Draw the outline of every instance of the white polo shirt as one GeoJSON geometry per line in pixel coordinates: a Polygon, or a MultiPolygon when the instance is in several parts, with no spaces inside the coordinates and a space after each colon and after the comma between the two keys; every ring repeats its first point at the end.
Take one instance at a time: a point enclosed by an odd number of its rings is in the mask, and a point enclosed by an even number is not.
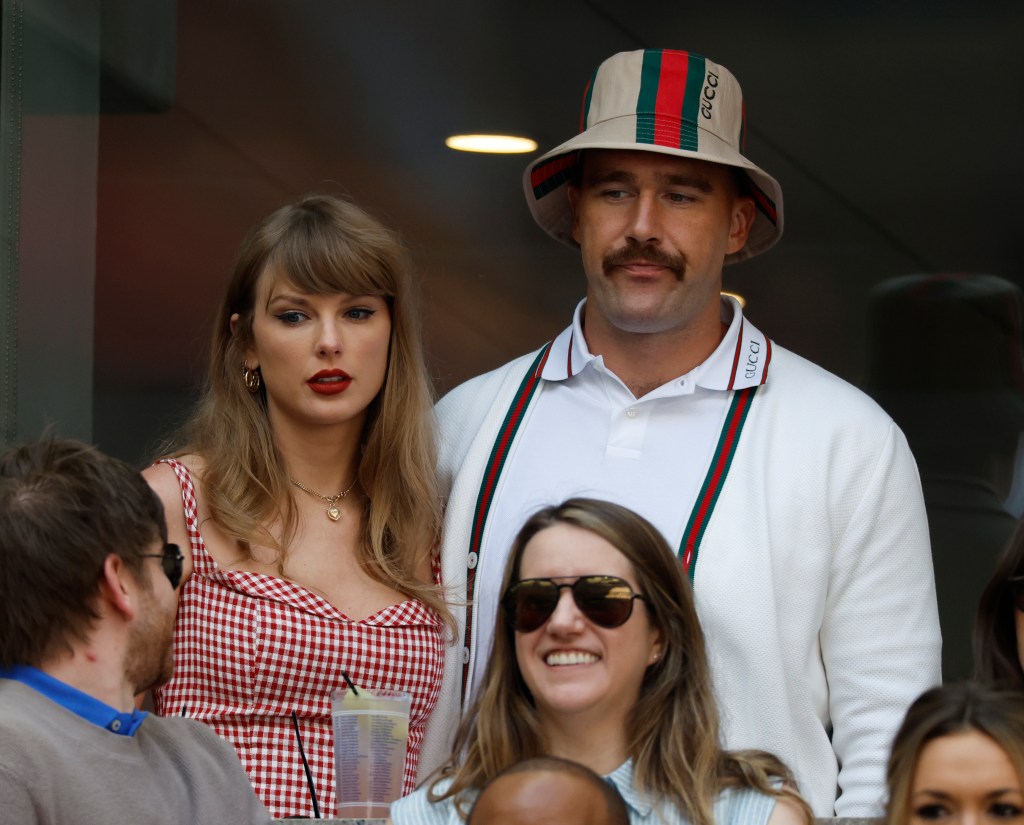
{"type": "Polygon", "coordinates": [[[724,339],[708,359],[688,373],[661,386],[639,399],[586,346],[581,321],[585,300],[577,306],[572,324],[554,340],[541,375],[542,382],[535,408],[504,471],[487,522],[477,574],[475,596],[480,605],[474,636],[477,664],[474,670],[472,691],[478,687],[491,647],[503,573],[514,536],[529,516],[542,507],[557,504],[574,495],[611,500],[644,515],[677,549],[718,443],[734,389],[758,385],[764,381],[770,350],[766,337],[745,320],[735,299],[723,298],[722,319],[730,324],[724,339]]]}

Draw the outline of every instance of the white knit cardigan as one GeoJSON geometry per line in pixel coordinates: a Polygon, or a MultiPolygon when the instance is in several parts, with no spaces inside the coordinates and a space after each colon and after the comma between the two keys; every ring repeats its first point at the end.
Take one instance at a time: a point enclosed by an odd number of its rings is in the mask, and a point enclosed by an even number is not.
{"type": "MultiPolygon", "coordinates": [[[[892,737],[910,701],[940,680],[940,638],[926,517],[916,465],[901,431],[877,405],[853,386],[776,345],[768,379],[756,395],[726,482],[705,532],[695,570],[694,586],[720,708],[725,747],[770,749],[790,766],[817,816],[878,816],[882,811],[884,767],[892,737]]],[[[442,475],[450,490],[442,549],[443,580],[451,595],[461,635],[448,650],[442,694],[430,720],[420,763],[420,781],[445,760],[459,715],[463,657],[477,664],[462,648],[469,535],[483,472],[498,430],[535,352],[457,387],[438,404],[442,475]]],[[[532,403],[521,426],[528,426],[532,403]]]]}

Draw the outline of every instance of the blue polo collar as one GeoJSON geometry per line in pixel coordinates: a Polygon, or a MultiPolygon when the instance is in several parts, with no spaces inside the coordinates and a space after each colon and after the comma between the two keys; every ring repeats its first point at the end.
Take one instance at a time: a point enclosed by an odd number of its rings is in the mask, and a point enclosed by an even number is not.
{"type": "Polygon", "coordinates": [[[54,702],[89,722],[118,735],[133,736],[149,713],[135,709],[128,713],[123,713],[93,697],[53,677],[34,667],[26,665],[15,665],[7,668],[0,667],[0,678],[18,681],[35,690],[54,702]]]}

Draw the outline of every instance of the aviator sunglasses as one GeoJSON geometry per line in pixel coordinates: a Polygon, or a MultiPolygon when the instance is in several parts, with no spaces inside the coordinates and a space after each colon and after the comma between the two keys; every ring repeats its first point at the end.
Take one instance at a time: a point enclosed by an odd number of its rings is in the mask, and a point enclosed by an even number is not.
{"type": "Polygon", "coordinates": [[[173,589],[177,589],[181,581],[183,572],[183,557],[177,544],[165,543],[161,554],[139,554],[144,558],[153,558],[160,559],[163,572],[170,582],[173,589]]]}
{"type": "Polygon", "coordinates": [[[576,606],[587,619],[600,627],[615,628],[625,623],[632,614],[634,600],[647,600],[643,595],[634,593],[629,583],[622,578],[602,575],[589,575],[576,578],[571,583],[550,578],[534,578],[520,580],[507,589],[502,600],[507,620],[514,630],[523,633],[529,633],[539,628],[547,622],[556,609],[563,588],[569,588],[576,606]]]}

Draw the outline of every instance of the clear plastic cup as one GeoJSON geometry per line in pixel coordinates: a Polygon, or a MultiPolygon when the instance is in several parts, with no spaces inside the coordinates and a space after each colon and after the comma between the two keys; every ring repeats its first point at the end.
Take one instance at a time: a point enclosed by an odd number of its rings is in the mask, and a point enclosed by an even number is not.
{"type": "Polygon", "coordinates": [[[389,816],[390,804],[401,796],[407,744],[411,695],[400,691],[357,688],[358,696],[346,686],[332,692],[332,717],[337,803],[337,817],[341,819],[383,819],[389,816]]]}

